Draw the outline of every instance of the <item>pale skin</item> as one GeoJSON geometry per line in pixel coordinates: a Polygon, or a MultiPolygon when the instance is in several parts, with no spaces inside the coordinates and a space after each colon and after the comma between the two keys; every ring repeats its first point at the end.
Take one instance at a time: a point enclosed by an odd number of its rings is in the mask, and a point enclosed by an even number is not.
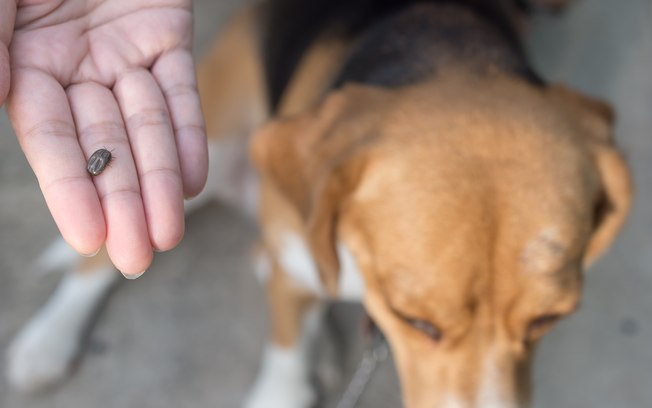
{"type": "Polygon", "coordinates": [[[192,55],[192,1],[185,0],[0,0],[0,105],[5,103],[21,146],[36,176],[49,209],[65,240],[80,254],[92,255],[105,245],[114,264],[123,274],[134,276],[144,272],[151,263],[153,252],[169,250],[178,244],[184,233],[183,199],[198,194],[205,184],[208,166],[206,138],[197,90],[192,55]],[[86,172],[86,161],[99,147],[111,150],[114,157],[109,168],[95,178],[86,172]]]}

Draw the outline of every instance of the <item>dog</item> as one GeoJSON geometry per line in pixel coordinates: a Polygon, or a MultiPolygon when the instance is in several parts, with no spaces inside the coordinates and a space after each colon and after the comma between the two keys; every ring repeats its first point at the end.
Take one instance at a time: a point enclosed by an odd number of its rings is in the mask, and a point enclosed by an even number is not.
{"type": "MultiPolygon", "coordinates": [[[[280,0],[255,4],[233,18],[199,68],[199,84],[211,146],[211,172],[206,190],[188,209],[217,197],[258,216],[262,233],[256,256],[257,273],[266,286],[271,317],[269,342],[245,407],[299,408],[312,406],[317,400],[309,381],[308,351],[322,302],[327,299],[358,300],[389,340],[399,375],[406,408],[436,407],[526,407],[530,396],[529,366],[537,341],[560,319],[572,313],[579,304],[584,270],[608,248],[626,219],[632,196],[629,170],[612,139],[613,112],[607,104],[559,85],[546,83],[529,66],[518,42],[525,2],[514,1],[280,0]]],[[[47,306],[18,335],[9,352],[9,379],[18,387],[32,390],[62,379],[77,350],[92,311],[117,278],[105,253],[67,266],[72,258],[59,242],[43,255],[41,264],[65,266],[70,270],[47,306]]],[[[559,7],[561,1],[539,1],[538,5],[559,7]]]]}

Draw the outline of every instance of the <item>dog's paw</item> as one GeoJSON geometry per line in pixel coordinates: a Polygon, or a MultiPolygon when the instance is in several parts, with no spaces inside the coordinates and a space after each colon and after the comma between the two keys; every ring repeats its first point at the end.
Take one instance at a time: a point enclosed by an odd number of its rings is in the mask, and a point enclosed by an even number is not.
{"type": "Polygon", "coordinates": [[[6,375],[9,383],[19,390],[30,392],[38,391],[57,383],[66,377],[69,369],[80,349],[83,334],[98,304],[115,281],[117,275],[111,266],[104,266],[100,269],[89,271],[85,274],[77,273],[68,273],[62,280],[57,289],[48,302],[24,327],[15,338],[7,351],[6,368],[6,375]]]}
{"type": "Polygon", "coordinates": [[[69,333],[43,319],[35,319],[22,330],[14,340],[7,351],[6,365],[6,376],[9,383],[18,390],[25,392],[36,392],[54,385],[66,377],[70,366],[77,354],[79,346],[79,340],[76,334],[69,333]]]}
{"type": "Polygon", "coordinates": [[[316,401],[316,395],[309,383],[301,384],[295,383],[291,384],[280,379],[270,381],[265,384],[258,384],[250,393],[244,405],[244,408],[277,408],[281,407],[288,408],[309,408],[313,406],[316,401]]]}
{"type": "Polygon", "coordinates": [[[274,347],[269,347],[266,351],[256,382],[244,404],[244,408],[311,408],[316,401],[316,394],[308,379],[307,363],[301,353],[293,350],[284,350],[274,347]]]}
{"type": "Polygon", "coordinates": [[[316,394],[308,382],[297,382],[289,383],[287,379],[270,377],[265,383],[258,383],[254,389],[252,390],[245,403],[243,408],[277,408],[281,407],[288,408],[309,408],[313,406],[316,401],[316,394]]]}

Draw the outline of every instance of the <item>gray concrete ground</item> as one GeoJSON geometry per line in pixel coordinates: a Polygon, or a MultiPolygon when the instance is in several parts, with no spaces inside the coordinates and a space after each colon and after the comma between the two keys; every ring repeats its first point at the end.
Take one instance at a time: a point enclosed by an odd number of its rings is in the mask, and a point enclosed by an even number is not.
{"type": "MultiPolygon", "coordinates": [[[[652,406],[652,195],[652,3],[648,0],[583,0],[561,18],[539,17],[533,22],[530,49],[535,63],[550,79],[566,82],[612,102],[619,112],[617,137],[635,172],[637,195],[633,215],[614,249],[588,273],[582,310],[558,326],[542,343],[535,364],[535,408],[640,408],[652,406]]],[[[71,379],[60,387],[40,396],[17,395],[0,378],[0,408],[112,407],[237,407],[253,377],[264,332],[263,294],[248,269],[248,247],[255,235],[255,227],[224,207],[211,204],[189,217],[186,238],[176,250],[158,256],[148,273],[137,281],[121,284],[98,320],[89,340],[85,357],[80,361],[71,379]]],[[[56,283],[55,276],[39,277],[29,270],[30,263],[57,233],[38,190],[37,184],[23,157],[4,113],[0,114],[0,330],[0,349],[4,349],[21,324],[40,306],[56,283]]],[[[385,364],[375,377],[360,407],[400,407],[399,391],[391,364],[385,364]]],[[[238,1],[196,0],[198,43],[201,47],[235,7],[238,1]]],[[[344,365],[348,374],[356,363],[362,347],[358,328],[355,324],[359,311],[354,305],[338,309],[339,327],[346,328],[344,365]]],[[[338,388],[336,374],[326,377],[329,389],[338,388]]],[[[337,392],[327,391],[330,406],[337,392]]]]}

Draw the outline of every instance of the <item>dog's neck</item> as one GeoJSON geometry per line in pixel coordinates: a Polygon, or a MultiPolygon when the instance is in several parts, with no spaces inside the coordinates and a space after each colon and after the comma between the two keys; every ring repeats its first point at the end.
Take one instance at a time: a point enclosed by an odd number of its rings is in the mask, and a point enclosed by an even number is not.
{"type": "Polygon", "coordinates": [[[333,85],[339,87],[348,82],[354,82],[387,87],[393,87],[414,84],[434,77],[440,69],[459,66],[476,74],[481,75],[497,70],[520,77],[534,84],[540,85],[544,83],[531,68],[524,57],[518,40],[506,19],[496,10],[461,4],[436,2],[415,4],[395,15],[381,19],[370,26],[361,36],[333,85]]]}
{"type": "Polygon", "coordinates": [[[347,42],[354,41],[353,47],[333,83],[337,87],[349,82],[365,83],[386,86],[393,86],[414,83],[434,75],[443,65],[457,62],[472,67],[480,73],[494,67],[519,76],[533,83],[543,83],[526,62],[519,41],[515,18],[505,4],[512,4],[509,0],[270,0],[262,25],[260,41],[270,109],[275,111],[299,65],[307,52],[317,40],[329,37],[347,42]]]}

